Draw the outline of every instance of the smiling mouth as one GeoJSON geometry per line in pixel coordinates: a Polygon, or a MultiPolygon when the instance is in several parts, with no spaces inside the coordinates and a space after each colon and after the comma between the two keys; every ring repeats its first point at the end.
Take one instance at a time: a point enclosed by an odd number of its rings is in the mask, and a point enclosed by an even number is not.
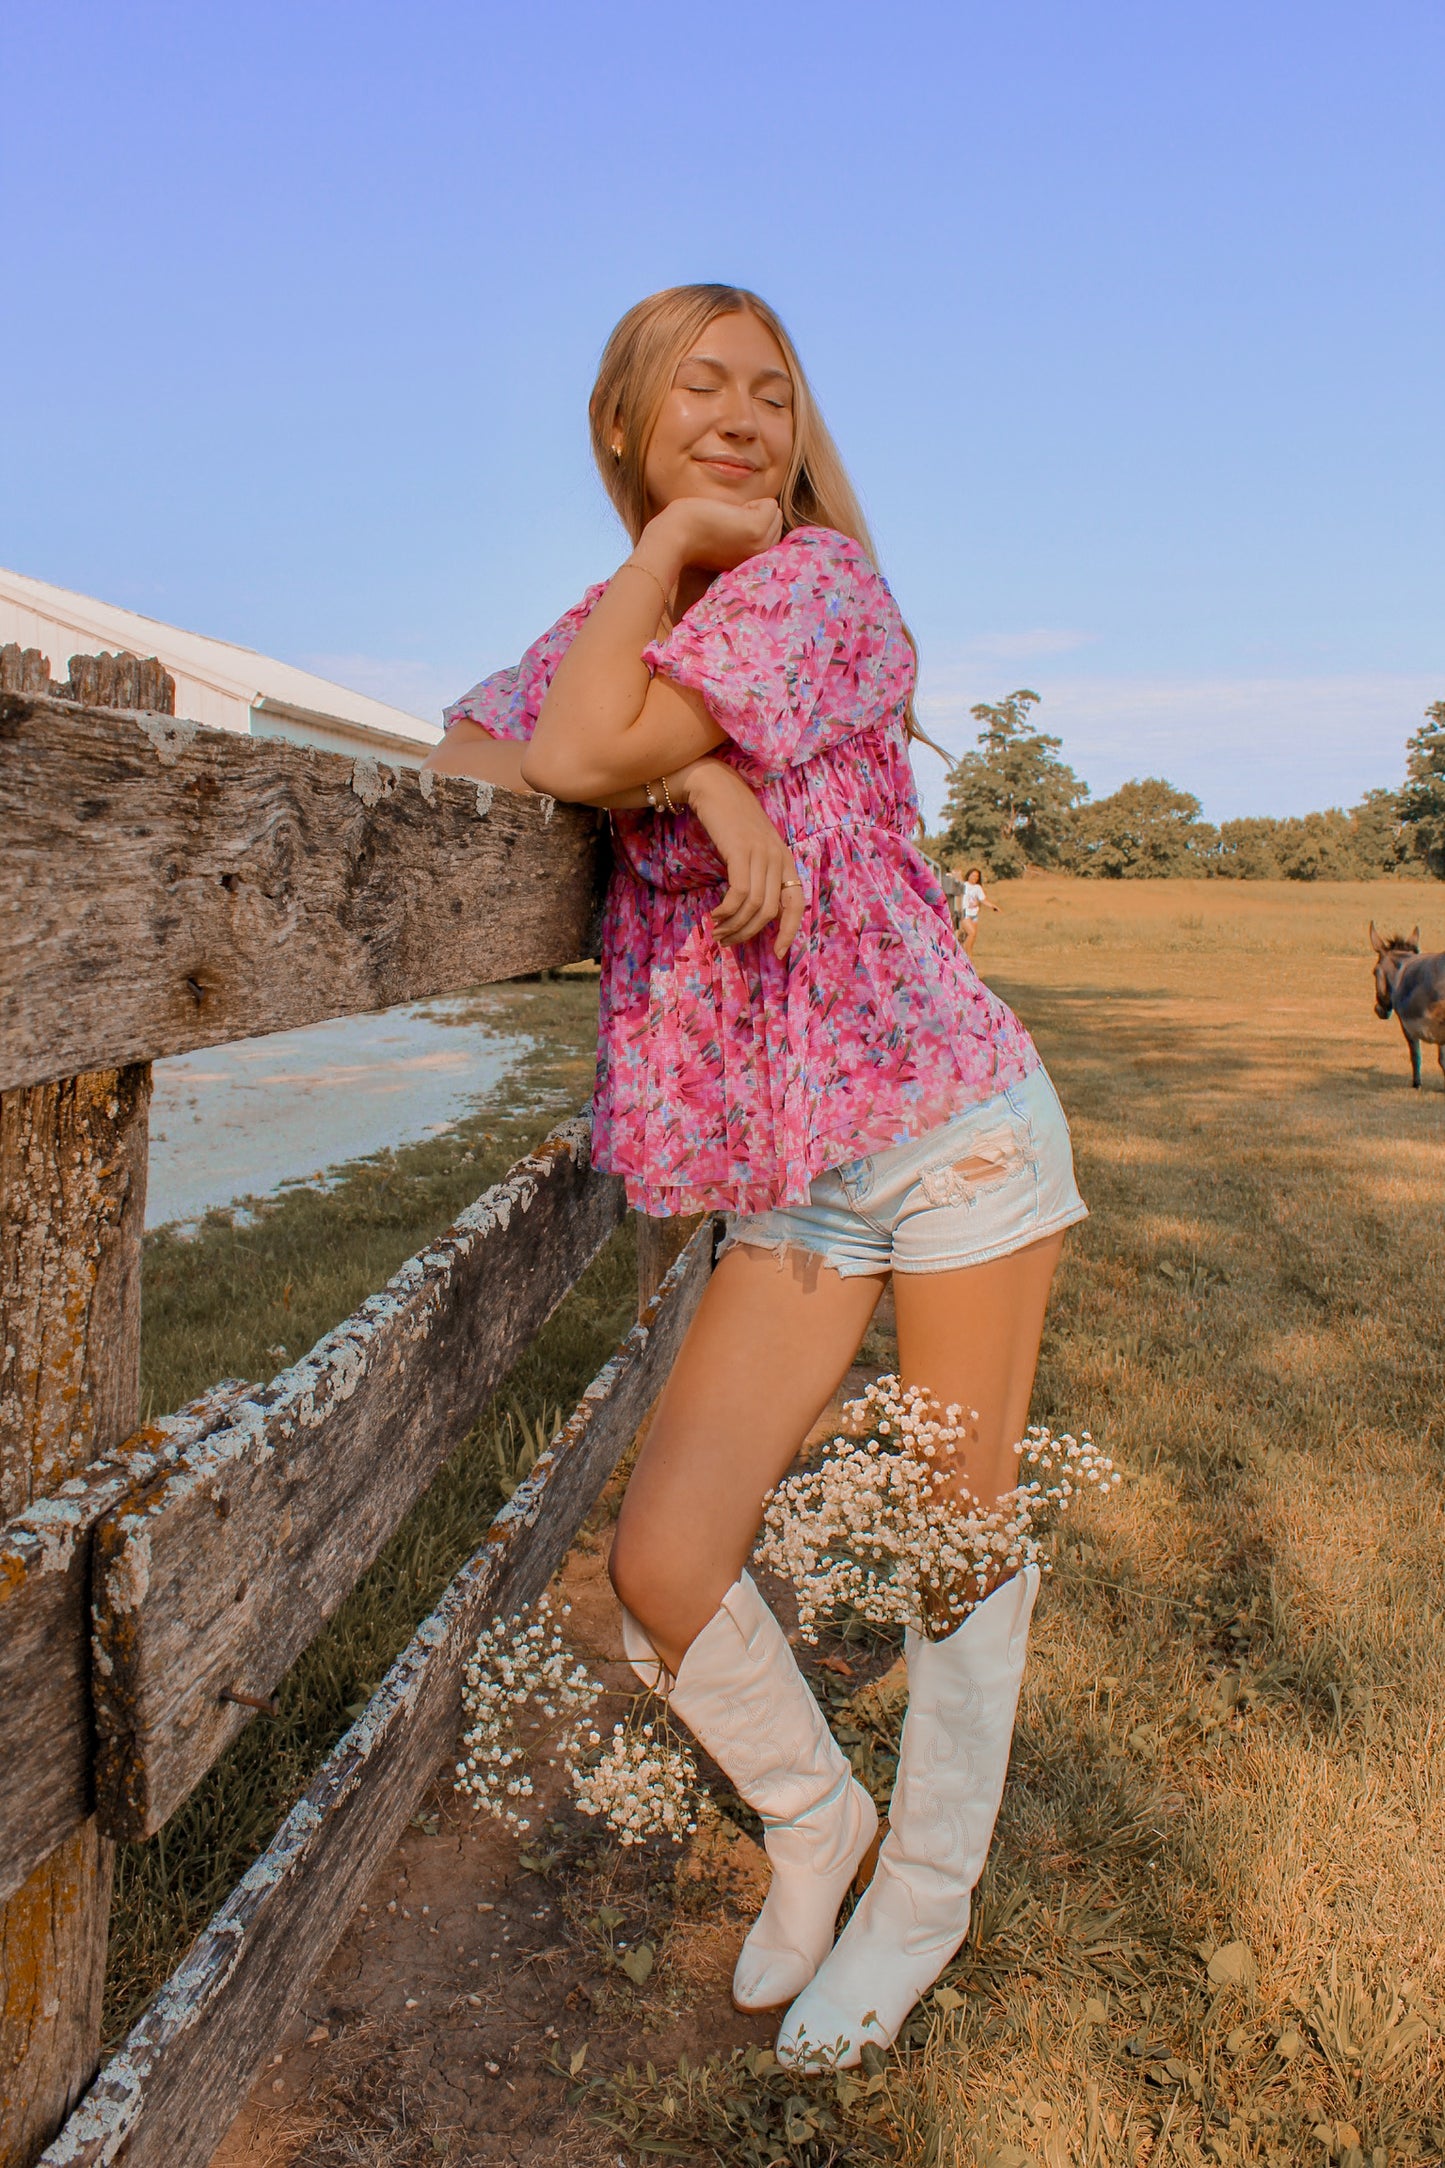
{"type": "Polygon", "coordinates": [[[752,475],[760,470],[748,462],[713,456],[702,456],[697,462],[718,471],[732,475],[752,475]]]}

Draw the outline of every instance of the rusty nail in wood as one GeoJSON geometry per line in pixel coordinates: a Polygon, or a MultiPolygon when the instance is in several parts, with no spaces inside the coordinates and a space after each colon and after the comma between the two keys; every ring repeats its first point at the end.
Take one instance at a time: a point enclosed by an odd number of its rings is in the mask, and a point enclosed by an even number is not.
{"type": "Polygon", "coordinates": [[[256,1710],[274,1717],[279,1714],[279,1698],[275,1696],[257,1696],[233,1687],[229,1687],[221,1691],[220,1700],[256,1710]]]}

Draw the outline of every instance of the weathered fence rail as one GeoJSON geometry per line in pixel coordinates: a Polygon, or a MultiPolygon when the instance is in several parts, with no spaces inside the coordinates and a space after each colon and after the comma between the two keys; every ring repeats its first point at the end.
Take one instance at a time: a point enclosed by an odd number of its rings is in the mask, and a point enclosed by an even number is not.
{"type": "Polygon", "coordinates": [[[167,715],[90,708],[49,695],[0,693],[0,1089],[136,1062],[504,979],[592,954],[601,830],[592,812],[363,759],[203,728],[167,715]]]}
{"type": "Polygon", "coordinates": [[[268,1388],[226,1380],[176,1414],[137,1428],[140,1251],[151,1060],[164,1054],[452,991],[593,954],[602,868],[600,826],[590,813],[318,751],[203,730],[168,713],[172,688],[154,660],[76,657],[61,688],[42,657],[0,650],[0,1513],[0,1790],[0,2168],[55,2162],[203,2168],[264,2057],[455,1738],[465,1655],[484,1621],[534,1601],[653,1400],[712,1267],[712,1231],[705,1222],[658,1287],[673,1240],[642,1223],[643,1317],[279,1831],[94,2084],[112,1840],[156,1830],[248,1721],[267,1695],[379,1552],[521,1353],[624,1217],[620,1184],[590,1170],[586,1119],[567,1123],[268,1388]]]}

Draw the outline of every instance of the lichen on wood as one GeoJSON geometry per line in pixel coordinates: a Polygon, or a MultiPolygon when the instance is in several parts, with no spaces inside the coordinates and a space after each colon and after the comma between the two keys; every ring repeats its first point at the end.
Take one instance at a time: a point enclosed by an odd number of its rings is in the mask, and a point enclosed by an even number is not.
{"type": "Polygon", "coordinates": [[[229,1411],[225,1420],[109,1511],[96,1531],[93,1578],[97,1791],[103,1827],[113,1836],[140,1837],[156,1830],[254,1714],[229,1694],[265,1697],[350,1591],[527,1345],[624,1216],[622,1185],[590,1168],[590,1121],[580,1116],[562,1125],[302,1359],[229,1411]]]}

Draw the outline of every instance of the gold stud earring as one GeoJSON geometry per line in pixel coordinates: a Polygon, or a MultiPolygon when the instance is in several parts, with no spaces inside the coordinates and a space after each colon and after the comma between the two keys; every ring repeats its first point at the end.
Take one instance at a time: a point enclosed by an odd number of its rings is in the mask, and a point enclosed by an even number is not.
{"type": "Polygon", "coordinates": [[[613,459],[616,463],[620,464],[623,456],[623,450],[620,445],[615,444],[611,447],[613,459]]]}

